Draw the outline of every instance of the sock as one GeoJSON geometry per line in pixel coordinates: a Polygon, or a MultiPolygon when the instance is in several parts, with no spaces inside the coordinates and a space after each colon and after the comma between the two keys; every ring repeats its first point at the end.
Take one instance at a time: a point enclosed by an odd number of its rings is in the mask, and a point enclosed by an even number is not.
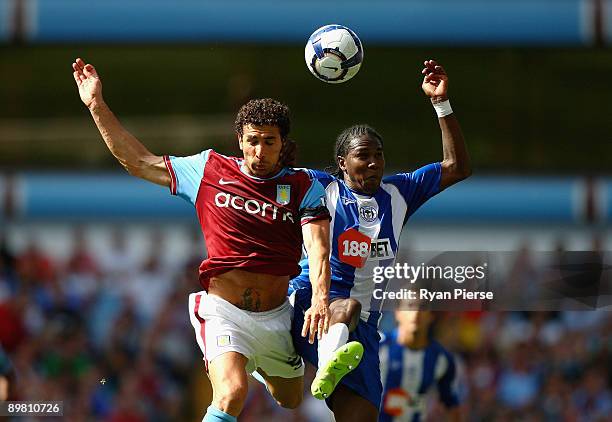
{"type": "Polygon", "coordinates": [[[226,413],[220,410],[214,406],[210,405],[207,410],[202,422],[237,422],[237,418],[226,413]]]}
{"type": "Polygon", "coordinates": [[[343,323],[336,323],[331,326],[326,334],[325,333],[318,342],[318,367],[320,368],[326,364],[331,358],[334,352],[343,345],[346,344],[349,335],[348,326],[343,323]]]}

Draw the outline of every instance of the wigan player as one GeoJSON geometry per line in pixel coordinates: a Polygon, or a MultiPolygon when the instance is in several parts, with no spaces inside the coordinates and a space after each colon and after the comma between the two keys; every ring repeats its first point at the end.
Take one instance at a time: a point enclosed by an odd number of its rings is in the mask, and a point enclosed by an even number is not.
{"type": "Polygon", "coordinates": [[[454,357],[441,344],[430,338],[430,327],[434,317],[432,311],[420,310],[396,310],[395,315],[399,327],[382,341],[380,353],[382,378],[384,389],[380,413],[379,422],[416,422],[426,420],[427,400],[429,393],[435,389],[438,391],[439,398],[448,411],[449,420],[458,421],[462,419],[456,387],[457,367],[454,357]]]}
{"type": "Polygon", "coordinates": [[[424,63],[422,88],[436,110],[442,134],[443,158],[441,162],[429,164],[411,173],[402,173],[383,178],[385,163],[381,136],[369,126],[359,125],[348,128],[340,134],[336,143],[337,170],[332,174],[316,171],[310,171],[325,187],[328,207],[331,215],[331,254],[332,277],[330,293],[330,309],[332,313],[329,332],[313,347],[300,336],[301,313],[308,309],[313,286],[309,282],[310,266],[306,260],[301,262],[302,274],[291,281],[289,293],[295,292],[294,343],[299,354],[319,368],[311,389],[314,396],[325,400],[338,421],[376,421],[382,392],[379,363],[379,337],[377,329],[382,302],[374,298],[373,270],[375,266],[387,267],[393,265],[402,228],[406,221],[424,202],[444,189],[471,175],[468,155],[458,122],[450,107],[447,96],[448,78],[444,69],[431,59],[424,63]],[[336,360],[337,350],[349,340],[359,341],[365,348],[363,359],[357,368],[349,373],[346,366],[336,360]]]}
{"type": "Polygon", "coordinates": [[[195,206],[206,242],[208,257],[200,266],[200,281],[204,290],[189,297],[190,315],[198,343],[202,350],[213,389],[213,400],[203,421],[235,421],[247,395],[247,371],[264,380],[269,391],[281,406],[295,408],[301,401],[303,394],[303,364],[293,345],[290,332],[292,311],[287,299],[287,290],[290,277],[299,274],[302,239],[309,256],[313,289],[312,306],[307,310],[303,331],[313,341],[327,330],[329,314],[328,301],[329,277],[329,213],[325,205],[325,193],[320,183],[306,172],[287,167],[293,161],[294,145],[287,137],[290,125],[287,106],[273,100],[252,100],[240,109],[236,119],[236,130],[243,158],[227,157],[209,149],[189,157],[155,156],[124,129],[103,100],[100,80],[93,66],[78,59],[72,66],[81,99],[88,108],[108,148],[129,173],[154,183],[170,187],[171,193],[187,200],[195,206]]]}

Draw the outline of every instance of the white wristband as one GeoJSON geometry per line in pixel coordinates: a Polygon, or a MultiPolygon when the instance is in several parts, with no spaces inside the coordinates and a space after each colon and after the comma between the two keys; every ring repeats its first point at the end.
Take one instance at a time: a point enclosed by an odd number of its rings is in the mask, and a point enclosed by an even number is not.
{"type": "Polygon", "coordinates": [[[449,100],[447,100],[437,103],[433,103],[433,106],[439,118],[444,117],[453,113],[449,100]]]}

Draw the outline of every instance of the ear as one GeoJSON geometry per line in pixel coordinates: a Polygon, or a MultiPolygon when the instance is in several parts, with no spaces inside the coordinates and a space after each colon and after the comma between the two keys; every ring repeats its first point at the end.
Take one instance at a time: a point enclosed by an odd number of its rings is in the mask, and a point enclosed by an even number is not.
{"type": "Polygon", "coordinates": [[[346,172],[346,162],[345,158],[341,156],[336,156],[337,160],[338,166],[342,171],[346,172]]]}
{"type": "Polygon", "coordinates": [[[237,137],[238,143],[240,150],[243,150],[242,145],[242,140],[241,135],[237,133],[236,135],[237,137]]]}

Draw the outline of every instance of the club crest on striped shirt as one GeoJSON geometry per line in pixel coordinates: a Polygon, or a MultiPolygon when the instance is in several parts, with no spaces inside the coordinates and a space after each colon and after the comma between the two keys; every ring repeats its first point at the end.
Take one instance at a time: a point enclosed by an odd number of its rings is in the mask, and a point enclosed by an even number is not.
{"type": "Polygon", "coordinates": [[[359,214],[362,219],[367,222],[372,222],[376,220],[377,216],[377,209],[374,207],[368,205],[364,205],[359,207],[359,214]]]}
{"type": "Polygon", "coordinates": [[[282,205],[286,205],[290,202],[291,186],[292,185],[277,185],[277,191],[276,202],[282,205]]]}

